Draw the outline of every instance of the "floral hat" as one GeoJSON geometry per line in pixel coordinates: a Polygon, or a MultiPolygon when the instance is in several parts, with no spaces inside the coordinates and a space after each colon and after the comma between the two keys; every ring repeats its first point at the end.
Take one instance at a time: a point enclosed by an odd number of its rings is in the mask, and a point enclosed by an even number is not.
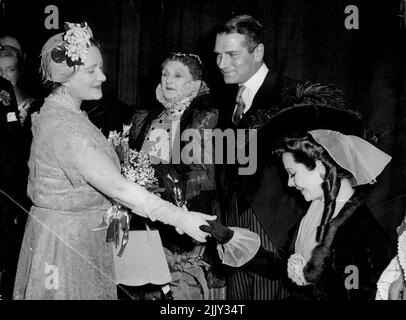
{"type": "Polygon", "coordinates": [[[79,67],[85,63],[91,43],[90,39],[94,36],[86,22],[79,24],[65,22],[65,32],[54,35],[46,42],[42,49],[41,56],[41,64],[40,71],[45,82],[46,81],[57,82],[61,83],[67,81],[75,75],[79,69],[79,67]]]}

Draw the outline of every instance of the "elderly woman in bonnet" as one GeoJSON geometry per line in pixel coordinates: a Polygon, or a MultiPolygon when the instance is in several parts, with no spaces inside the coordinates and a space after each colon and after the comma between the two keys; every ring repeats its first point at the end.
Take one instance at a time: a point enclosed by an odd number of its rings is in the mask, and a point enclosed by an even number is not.
{"type": "MultiPolygon", "coordinates": [[[[185,206],[190,210],[197,210],[209,214],[218,214],[218,202],[216,194],[215,176],[212,149],[203,147],[207,144],[211,144],[211,138],[204,134],[205,130],[213,129],[217,126],[218,112],[211,98],[210,91],[205,81],[205,69],[199,56],[187,53],[173,53],[168,56],[161,65],[161,77],[155,92],[156,100],[152,102],[148,109],[137,111],[133,118],[129,139],[129,146],[138,151],[143,151],[156,160],[154,167],[158,177],[159,183],[165,190],[162,194],[163,198],[180,207],[185,206]],[[193,137],[188,136],[185,142],[185,134],[192,128],[193,137]]],[[[159,223],[152,226],[147,222],[153,228],[158,228],[161,237],[172,278],[170,286],[174,299],[208,299],[212,297],[220,298],[222,290],[216,288],[224,288],[224,281],[214,275],[209,253],[207,246],[198,245],[190,239],[179,235],[159,223]]],[[[141,221],[137,225],[145,229],[145,223],[141,221]]],[[[134,228],[139,219],[133,219],[134,228]]],[[[166,293],[168,286],[164,286],[162,290],[166,293]]]]}
{"type": "Polygon", "coordinates": [[[113,249],[111,243],[106,242],[107,228],[100,228],[102,221],[111,222],[111,215],[121,214],[121,205],[144,217],[174,226],[178,232],[183,232],[204,243],[206,234],[199,229],[200,225],[208,224],[205,220],[213,217],[179,208],[151,193],[140,186],[125,179],[120,173],[120,164],[115,152],[100,131],[89,120],[80,107],[83,100],[101,99],[102,95],[101,87],[106,78],[103,72],[103,62],[99,47],[86,23],[78,24],[66,23],[64,32],[53,36],[44,45],[41,56],[41,71],[44,79],[52,84],[53,92],[46,98],[39,114],[33,115],[33,139],[29,164],[30,171],[27,191],[33,203],[27,224],[19,260],[14,291],[14,299],[117,299],[113,259],[113,249]]]}
{"type": "Polygon", "coordinates": [[[239,267],[275,279],[287,277],[291,280],[291,299],[320,300],[362,300],[373,299],[376,289],[376,283],[380,274],[392,257],[394,249],[383,228],[373,216],[364,201],[363,191],[358,187],[376,182],[376,178],[392,158],[362,138],[362,124],[359,117],[354,113],[344,109],[335,107],[329,100],[329,87],[306,84],[298,88],[296,97],[292,99],[296,104],[281,111],[271,118],[267,125],[270,142],[276,150],[276,154],[280,156],[288,176],[288,186],[297,189],[310,205],[307,212],[302,218],[300,224],[293,230],[290,243],[272,252],[264,250],[251,232],[237,229],[233,228],[221,228],[217,222],[210,222],[211,228],[204,226],[200,228],[209,232],[222,243],[217,247],[224,263],[234,267],[239,267]]]}

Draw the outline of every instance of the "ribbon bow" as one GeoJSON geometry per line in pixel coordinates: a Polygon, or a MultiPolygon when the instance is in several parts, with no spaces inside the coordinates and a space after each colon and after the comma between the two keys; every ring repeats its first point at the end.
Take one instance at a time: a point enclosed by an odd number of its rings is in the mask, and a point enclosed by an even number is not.
{"type": "Polygon", "coordinates": [[[100,225],[91,231],[98,231],[107,229],[106,242],[114,242],[116,249],[119,244],[120,237],[119,233],[120,227],[123,232],[123,238],[122,236],[121,247],[118,256],[121,257],[129,240],[129,229],[130,217],[128,213],[128,209],[118,205],[114,205],[109,208],[103,216],[103,220],[100,225]]]}

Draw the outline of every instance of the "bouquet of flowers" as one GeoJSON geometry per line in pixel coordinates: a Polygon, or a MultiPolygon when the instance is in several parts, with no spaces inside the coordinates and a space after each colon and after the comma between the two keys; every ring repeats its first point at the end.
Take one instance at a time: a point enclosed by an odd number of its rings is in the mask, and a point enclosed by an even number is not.
{"type": "Polygon", "coordinates": [[[122,133],[118,133],[118,132],[114,130],[109,132],[108,141],[115,149],[119,157],[121,164],[124,160],[125,154],[128,151],[129,147],[128,143],[129,139],[129,131],[131,126],[129,126],[123,125],[123,131],[122,133]]]}
{"type": "MultiPolygon", "coordinates": [[[[154,168],[152,166],[150,156],[144,152],[131,149],[128,144],[130,126],[123,125],[123,132],[111,131],[108,137],[108,141],[115,149],[120,159],[121,165],[121,174],[128,180],[136,183],[150,191],[156,193],[162,192],[164,189],[159,187],[154,168]]],[[[119,234],[120,224],[123,231],[124,231],[121,250],[118,255],[121,256],[128,241],[129,235],[129,221],[130,219],[127,208],[115,205],[116,210],[108,210],[104,218],[105,225],[107,225],[107,242],[113,241],[117,249],[119,241],[119,234]]]]}
{"type": "Polygon", "coordinates": [[[121,168],[121,171],[124,176],[128,180],[136,183],[150,191],[159,194],[159,192],[164,191],[164,188],[159,188],[158,181],[155,175],[155,171],[151,164],[151,160],[149,155],[141,151],[139,152],[129,149],[125,152],[124,161],[121,168]]]}
{"type": "Polygon", "coordinates": [[[155,175],[155,171],[151,163],[151,159],[149,155],[142,151],[137,151],[129,148],[128,142],[128,138],[130,127],[124,125],[122,134],[115,131],[110,131],[108,139],[109,143],[114,147],[121,161],[121,172],[126,179],[132,182],[134,182],[144,187],[151,192],[158,193],[165,189],[158,187],[158,181],[155,175]]]}

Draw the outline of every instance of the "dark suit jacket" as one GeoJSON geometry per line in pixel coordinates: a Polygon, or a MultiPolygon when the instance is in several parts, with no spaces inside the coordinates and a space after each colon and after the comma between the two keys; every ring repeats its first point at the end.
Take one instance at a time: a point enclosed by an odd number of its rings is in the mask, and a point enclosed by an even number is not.
{"type": "Polygon", "coordinates": [[[256,151],[257,168],[255,173],[251,175],[238,175],[239,165],[223,165],[222,171],[223,181],[223,208],[227,208],[233,194],[237,194],[240,211],[251,207],[275,247],[279,247],[285,244],[288,239],[287,232],[295,225],[302,215],[305,206],[302,197],[287,187],[287,176],[280,160],[271,155],[269,144],[269,139],[263,130],[270,115],[275,113],[283,107],[285,98],[294,93],[298,82],[273,72],[269,71],[263,83],[255,96],[251,107],[243,116],[237,128],[232,124],[232,118],[238,86],[228,86],[228,92],[222,93],[222,112],[219,123],[222,129],[230,128],[239,129],[256,128],[258,136],[257,153],[256,151]]]}

